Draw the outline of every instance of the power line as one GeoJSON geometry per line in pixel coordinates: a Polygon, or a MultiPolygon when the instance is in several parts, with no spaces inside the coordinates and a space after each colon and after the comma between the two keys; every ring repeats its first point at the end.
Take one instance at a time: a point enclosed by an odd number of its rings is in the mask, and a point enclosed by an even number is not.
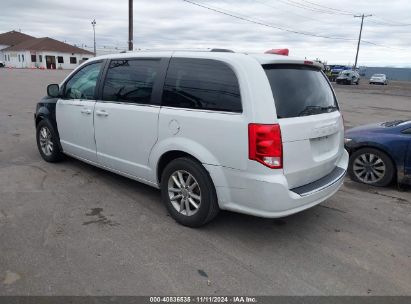
{"type": "MultiPolygon", "coordinates": [[[[338,14],[345,15],[355,15],[355,13],[351,11],[339,9],[323,5],[306,0],[301,0],[301,1],[306,3],[309,5],[304,5],[303,3],[292,0],[277,0],[277,1],[296,7],[304,9],[308,9],[312,11],[316,11],[315,8],[316,7],[322,8],[323,10],[318,10],[318,12],[333,14],[340,13],[338,14]],[[331,11],[325,11],[324,9],[329,10],[331,11]]],[[[372,23],[383,25],[392,26],[411,26],[411,24],[394,21],[379,17],[375,16],[373,17],[382,21],[373,21],[372,23]]]]}
{"type": "MultiPolygon", "coordinates": [[[[253,20],[247,17],[239,16],[227,10],[225,12],[219,9],[209,6],[204,5],[190,0],[181,0],[183,1],[196,6],[218,13],[237,19],[263,26],[300,35],[309,36],[319,38],[347,41],[356,41],[356,39],[340,37],[336,37],[325,35],[321,35],[313,33],[307,32],[303,32],[274,25],[265,23],[260,21],[253,20]]],[[[362,43],[389,49],[405,50],[407,49],[397,47],[393,47],[364,40],[362,40],[362,43]]]]}
{"type": "Polygon", "coordinates": [[[324,8],[335,11],[347,14],[353,15],[354,13],[350,11],[338,9],[322,5],[309,1],[305,0],[300,0],[303,2],[305,2],[312,5],[324,8]]]}
{"type": "Polygon", "coordinates": [[[303,3],[298,2],[291,0],[276,0],[278,1],[285,4],[302,9],[303,9],[315,12],[327,14],[336,15],[352,15],[352,13],[348,13],[342,12],[332,11],[311,6],[307,5],[303,3]]]}
{"type": "MultiPolygon", "coordinates": [[[[295,10],[286,10],[288,15],[290,13],[303,18],[310,20],[319,21],[319,19],[317,18],[310,17],[300,14],[296,13],[295,10]]],[[[258,3],[265,6],[276,10],[277,11],[278,11],[278,7],[267,3],[267,2],[262,1],[258,0],[255,0],[255,2],[259,2],[258,3]]]]}
{"type": "MultiPolygon", "coordinates": [[[[399,23],[388,22],[386,21],[370,20],[369,22],[380,25],[389,26],[398,27],[402,27],[411,26],[411,24],[399,23]]],[[[378,18],[376,19],[384,20],[386,19],[378,18]]]]}
{"type": "Polygon", "coordinates": [[[336,37],[325,35],[321,35],[313,33],[299,31],[287,28],[280,27],[275,25],[273,25],[258,21],[248,18],[236,15],[230,12],[230,13],[225,12],[220,9],[214,8],[210,6],[208,6],[189,0],[181,0],[183,1],[202,8],[232,17],[241,20],[260,25],[267,27],[273,28],[279,30],[302,35],[315,37],[320,38],[349,41],[355,41],[355,39],[340,37],[336,37]]]}

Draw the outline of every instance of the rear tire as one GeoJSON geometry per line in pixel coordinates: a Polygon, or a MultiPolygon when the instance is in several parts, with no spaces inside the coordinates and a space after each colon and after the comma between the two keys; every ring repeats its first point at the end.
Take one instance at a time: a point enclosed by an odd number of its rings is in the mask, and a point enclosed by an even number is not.
{"type": "Polygon", "coordinates": [[[203,166],[198,162],[192,159],[185,157],[172,160],[165,168],[162,174],[160,187],[163,201],[171,217],[179,223],[185,226],[192,227],[200,227],[215,218],[219,211],[218,201],[214,185],[209,174],[203,166]]]}
{"type": "Polygon", "coordinates": [[[45,161],[50,162],[57,162],[61,160],[63,155],[60,149],[60,145],[58,136],[56,132],[51,124],[48,120],[42,120],[37,124],[36,131],[36,136],[37,146],[41,156],[45,161]]]}
{"type": "Polygon", "coordinates": [[[362,148],[350,155],[348,170],[348,172],[352,180],[358,182],[375,186],[382,187],[389,185],[393,180],[396,172],[395,167],[390,157],[385,153],[377,149],[371,148],[362,148]]]}

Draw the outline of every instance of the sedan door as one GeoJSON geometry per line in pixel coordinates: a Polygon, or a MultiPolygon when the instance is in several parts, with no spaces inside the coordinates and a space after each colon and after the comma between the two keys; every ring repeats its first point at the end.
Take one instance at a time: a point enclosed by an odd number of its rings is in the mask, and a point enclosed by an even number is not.
{"type": "Polygon", "coordinates": [[[69,78],[64,86],[63,93],[63,98],[59,99],[56,106],[56,117],[60,140],[63,150],[66,153],[85,160],[96,163],[97,161],[96,148],[94,136],[94,127],[93,116],[96,99],[96,89],[103,62],[100,61],[89,64],[83,67],[69,78]]]}
{"type": "Polygon", "coordinates": [[[159,76],[166,67],[167,60],[159,58],[131,59],[126,59],[112,60],[107,70],[106,77],[102,91],[102,100],[96,103],[94,117],[98,161],[101,165],[129,175],[141,180],[145,180],[153,175],[148,164],[149,153],[157,140],[158,130],[159,102],[162,85],[162,77],[159,76]]]}

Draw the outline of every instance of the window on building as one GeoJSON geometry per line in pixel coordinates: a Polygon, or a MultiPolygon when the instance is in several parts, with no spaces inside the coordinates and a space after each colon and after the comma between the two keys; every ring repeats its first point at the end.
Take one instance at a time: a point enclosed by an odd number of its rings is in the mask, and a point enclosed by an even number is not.
{"type": "Polygon", "coordinates": [[[22,56],[22,62],[24,62],[24,54],[20,55],[22,56]]]}
{"type": "Polygon", "coordinates": [[[64,63],[64,61],[63,56],[58,56],[57,59],[58,59],[58,63],[64,63]]]}
{"type": "Polygon", "coordinates": [[[150,104],[152,91],[157,72],[161,60],[113,60],[110,64],[104,86],[103,93],[103,100],[108,101],[124,102],[129,103],[150,104]]]}
{"type": "Polygon", "coordinates": [[[65,93],[64,95],[66,99],[81,99],[86,100],[95,98],[95,88],[102,64],[101,62],[97,62],[85,66],[75,73],[68,81],[65,86],[65,93]]]}
{"type": "Polygon", "coordinates": [[[75,57],[70,57],[70,64],[77,64],[77,58],[75,57]]]}
{"type": "Polygon", "coordinates": [[[238,81],[236,76],[230,67],[224,63],[219,61],[207,59],[195,59],[173,58],[170,63],[166,78],[162,100],[163,105],[172,107],[234,112],[242,112],[242,108],[240,92],[238,81]]]}
{"type": "Polygon", "coordinates": [[[20,63],[21,59],[20,54],[18,54],[18,60],[20,63]]]}
{"type": "Polygon", "coordinates": [[[36,55],[34,54],[35,55],[31,55],[31,62],[36,62],[36,55]]]}
{"type": "Polygon", "coordinates": [[[42,62],[42,55],[39,55],[39,62],[42,62]]]}

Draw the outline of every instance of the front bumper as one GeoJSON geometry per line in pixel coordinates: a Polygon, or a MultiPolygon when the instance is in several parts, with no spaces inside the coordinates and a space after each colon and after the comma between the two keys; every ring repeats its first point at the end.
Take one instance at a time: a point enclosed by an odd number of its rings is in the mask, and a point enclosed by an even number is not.
{"type": "Polygon", "coordinates": [[[241,171],[227,168],[223,168],[223,173],[217,171],[222,167],[210,166],[206,166],[215,184],[219,201],[220,208],[223,209],[256,216],[270,218],[275,218],[287,216],[304,210],[314,206],[324,201],[336,193],[343,183],[345,174],[348,166],[348,154],[345,150],[337,164],[335,170],[328,176],[307,185],[293,189],[289,189],[287,181],[284,175],[280,174],[276,175],[262,176],[251,174],[241,171]]]}

